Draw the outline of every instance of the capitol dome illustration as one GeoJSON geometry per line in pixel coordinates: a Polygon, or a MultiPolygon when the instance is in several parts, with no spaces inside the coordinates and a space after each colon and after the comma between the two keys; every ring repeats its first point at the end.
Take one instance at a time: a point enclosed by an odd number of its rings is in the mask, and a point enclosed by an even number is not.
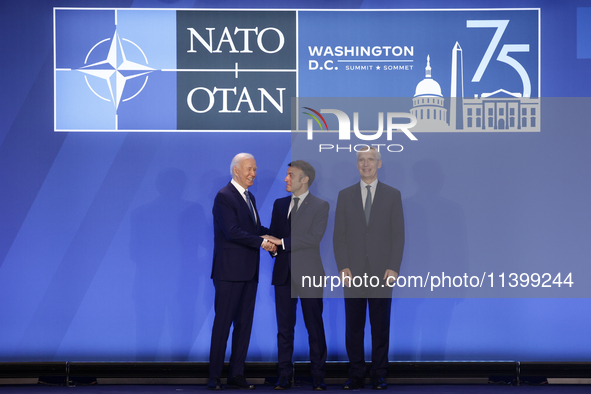
{"type": "MultiPolygon", "coordinates": [[[[417,128],[426,131],[435,127],[439,128],[448,126],[447,121],[447,111],[444,107],[444,100],[439,83],[434,80],[431,75],[430,57],[427,55],[427,65],[425,69],[425,77],[416,87],[411,112],[417,119],[417,128]]],[[[438,131],[436,129],[431,131],[438,131]]]]}

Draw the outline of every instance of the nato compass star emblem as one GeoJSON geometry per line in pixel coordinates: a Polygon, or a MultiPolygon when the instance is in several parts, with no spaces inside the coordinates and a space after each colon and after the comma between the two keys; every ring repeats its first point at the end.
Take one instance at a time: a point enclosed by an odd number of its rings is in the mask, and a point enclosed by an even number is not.
{"type": "Polygon", "coordinates": [[[147,83],[148,79],[148,74],[156,70],[148,66],[148,60],[145,54],[138,45],[131,41],[120,37],[116,30],[112,39],[108,38],[99,42],[91,48],[86,57],[83,67],[76,70],[84,73],[86,82],[91,91],[98,97],[103,100],[113,103],[117,110],[121,102],[129,101],[135,97],[143,90],[147,83]],[[144,64],[129,60],[123,45],[123,41],[133,46],[127,49],[136,47],[143,58],[144,64]],[[94,63],[88,64],[90,58],[93,52],[102,46],[108,44],[109,47],[106,59],[94,63]],[[131,92],[126,89],[129,80],[144,77],[143,83],[139,89],[135,88],[131,92]],[[105,93],[99,95],[98,90],[105,90],[103,84],[103,89],[97,89],[97,83],[101,83],[106,84],[111,97],[105,97],[105,93]],[[127,97],[123,99],[124,91],[127,97]]]}

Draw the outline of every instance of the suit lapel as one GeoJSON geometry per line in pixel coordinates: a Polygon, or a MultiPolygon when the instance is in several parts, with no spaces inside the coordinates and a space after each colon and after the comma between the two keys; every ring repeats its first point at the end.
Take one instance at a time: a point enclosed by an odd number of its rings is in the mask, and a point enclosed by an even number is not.
{"type": "MultiPolygon", "coordinates": [[[[358,217],[358,221],[363,223],[363,225],[367,227],[367,224],[365,218],[365,214],[362,199],[362,195],[361,188],[358,183],[352,188],[353,192],[352,195],[353,203],[352,207],[355,207],[354,212],[358,217]]],[[[370,219],[371,222],[371,216],[370,219]]]]}
{"type": "MultiPolygon", "coordinates": [[[[254,196],[251,192],[250,196],[254,211],[256,215],[256,223],[257,229],[259,225],[260,227],[260,216],[257,209],[256,205],[256,201],[254,196]]],[[[245,203],[246,205],[246,202],[245,203]]],[[[247,208],[248,210],[248,207],[247,208]]]]}
{"type": "Polygon", "coordinates": [[[289,197],[282,200],[281,201],[280,210],[280,214],[281,214],[283,218],[287,218],[287,217],[289,210],[289,206],[291,202],[291,197],[289,197]]]}
{"type": "Polygon", "coordinates": [[[373,200],[371,208],[370,217],[368,227],[377,219],[373,218],[375,217],[374,212],[378,212],[382,211],[383,212],[380,208],[384,203],[384,199],[383,188],[379,185],[382,184],[378,181],[376,185],[375,195],[373,196],[373,200]]]}
{"type": "Polygon", "coordinates": [[[287,232],[284,236],[289,236],[291,233],[291,222],[289,218],[288,219],[289,208],[291,200],[291,197],[288,197],[281,200],[280,201],[279,209],[280,221],[279,223],[284,224],[282,223],[287,223],[287,232]]]}
{"type": "Polygon", "coordinates": [[[295,215],[292,214],[291,221],[292,227],[297,222],[299,217],[306,211],[308,204],[310,200],[311,194],[308,194],[308,195],[305,200],[301,203],[295,215]]]}
{"type": "MultiPolygon", "coordinates": [[[[254,222],[251,217],[250,210],[244,198],[232,183],[230,181],[229,185],[231,186],[230,189],[238,202],[238,204],[240,207],[241,214],[245,214],[250,220],[254,225],[254,222]]],[[[257,221],[256,226],[260,225],[259,224],[259,216],[254,198],[254,197],[251,193],[251,199],[253,207],[257,217],[257,221]]]]}

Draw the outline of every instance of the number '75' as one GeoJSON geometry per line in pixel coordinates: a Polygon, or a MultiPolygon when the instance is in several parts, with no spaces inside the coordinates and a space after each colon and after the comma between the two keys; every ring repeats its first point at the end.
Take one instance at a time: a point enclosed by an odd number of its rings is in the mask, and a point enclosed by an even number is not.
{"type": "MultiPolygon", "coordinates": [[[[472,82],[479,82],[487,67],[510,20],[467,20],[467,28],[496,28],[496,31],[473,77],[472,82]]],[[[529,44],[507,44],[502,47],[496,60],[507,64],[514,68],[521,78],[523,85],[523,97],[531,97],[531,83],[528,75],[524,67],[518,61],[507,55],[512,52],[529,52],[529,44]]]]}

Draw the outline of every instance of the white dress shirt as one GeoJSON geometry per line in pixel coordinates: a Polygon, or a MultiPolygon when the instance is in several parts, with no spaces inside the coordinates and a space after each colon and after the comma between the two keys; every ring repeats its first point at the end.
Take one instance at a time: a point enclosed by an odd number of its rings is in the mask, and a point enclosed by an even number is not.
{"type": "MultiPolygon", "coordinates": [[[[248,190],[244,188],[233,179],[232,178],[231,182],[238,191],[244,200],[247,204],[248,206],[248,201],[246,198],[245,192],[248,190]]],[[[253,215],[254,213],[255,219],[254,217],[256,223],[257,220],[257,216],[255,208],[254,210],[254,205],[252,205],[253,215]]],[[[266,245],[264,244],[268,241],[266,239],[263,239],[261,246],[266,245]]]]}
{"type": "MultiPolygon", "coordinates": [[[[242,197],[247,204],[248,206],[248,201],[246,198],[245,192],[249,189],[244,188],[233,179],[232,179],[231,183],[234,185],[239,192],[242,197]]],[[[254,205],[252,205],[253,213],[255,217],[254,216],[255,223],[257,220],[257,216],[256,211],[254,207],[254,205]]]]}

